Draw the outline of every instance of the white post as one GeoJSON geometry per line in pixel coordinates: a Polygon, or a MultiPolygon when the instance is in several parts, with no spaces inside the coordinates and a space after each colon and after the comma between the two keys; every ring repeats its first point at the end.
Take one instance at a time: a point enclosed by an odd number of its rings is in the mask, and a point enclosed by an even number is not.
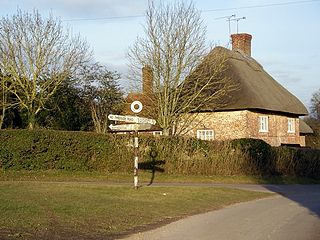
{"type": "Polygon", "coordinates": [[[139,150],[139,146],[138,131],[135,131],[134,140],[134,188],[137,189],[138,189],[138,166],[139,150]]]}

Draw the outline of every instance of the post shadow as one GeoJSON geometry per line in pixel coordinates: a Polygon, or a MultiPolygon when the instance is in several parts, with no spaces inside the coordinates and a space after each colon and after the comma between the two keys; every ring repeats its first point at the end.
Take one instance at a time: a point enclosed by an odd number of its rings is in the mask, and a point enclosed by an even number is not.
{"type": "Polygon", "coordinates": [[[152,174],[149,184],[147,186],[153,185],[152,184],[154,180],[156,171],[157,172],[161,172],[162,173],[165,171],[164,168],[160,167],[166,163],[164,160],[156,160],[157,155],[158,155],[156,151],[155,150],[151,150],[150,153],[150,161],[147,161],[139,163],[139,169],[146,170],[150,170],[152,174]]]}

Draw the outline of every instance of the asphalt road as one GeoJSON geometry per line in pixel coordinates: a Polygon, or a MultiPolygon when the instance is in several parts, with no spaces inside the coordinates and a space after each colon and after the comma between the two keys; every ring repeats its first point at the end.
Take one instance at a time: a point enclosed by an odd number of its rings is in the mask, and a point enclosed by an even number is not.
{"type": "Polygon", "coordinates": [[[136,234],[125,239],[132,240],[192,240],[234,240],[263,240],[267,239],[278,240],[320,240],[320,185],[286,185],[217,185],[220,186],[245,189],[260,191],[269,191],[279,193],[275,197],[233,205],[223,209],[193,216],[180,220],[154,230],[136,234]]]}

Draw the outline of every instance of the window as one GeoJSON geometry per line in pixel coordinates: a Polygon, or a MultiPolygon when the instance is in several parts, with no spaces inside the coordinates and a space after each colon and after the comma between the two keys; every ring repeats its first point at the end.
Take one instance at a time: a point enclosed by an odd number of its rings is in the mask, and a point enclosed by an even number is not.
{"type": "Polygon", "coordinates": [[[288,118],[288,133],[295,133],[295,119],[293,118],[288,118]]]}
{"type": "Polygon", "coordinates": [[[197,130],[197,138],[203,140],[214,140],[214,131],[212,130],[197,130]]]}
{"type": "Polygon", "coordinates": [[[152,132],[153,136],[162,136],[163,135],[162,131],[154,131],[152,132]]]}
{"type": "Polygon", "coordinates": [[[268,116],[260,116],[259,119],[259,132],[268,132],[268,116]]]}

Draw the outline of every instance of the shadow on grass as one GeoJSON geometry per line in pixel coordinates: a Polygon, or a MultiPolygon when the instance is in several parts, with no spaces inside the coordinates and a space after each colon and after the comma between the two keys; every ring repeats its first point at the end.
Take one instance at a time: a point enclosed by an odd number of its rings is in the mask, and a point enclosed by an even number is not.
{"type": "Polygon", "coordinates": [[[139,169],[150,171],[151,171],[152,175],[149,183],[147,186],[153,185],[151,184],[153,183],[155,176],[156,172],[158,172],[162,173],[165,171],[164,168],[160,167],[166,163],[164,160],[156,160],[157,155],[158,155],[156,151],[151,151],[150,154],[150,161],[147,161],[139,163],[139,169]]]}

